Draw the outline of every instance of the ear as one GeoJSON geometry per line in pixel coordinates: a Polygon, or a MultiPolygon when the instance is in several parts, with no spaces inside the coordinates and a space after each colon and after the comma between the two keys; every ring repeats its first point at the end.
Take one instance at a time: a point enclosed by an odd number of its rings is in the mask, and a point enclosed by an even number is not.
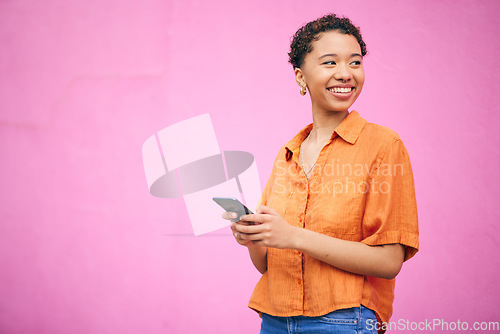
{"type": "Polygon", "coordinates": [[[300,68],[296,68],[294,71],[295,79],[296,77],[296,82],[297,82],[299,86],[304,87],[307,85],[305,79],[304,75],[301,69],[300,68]]]}

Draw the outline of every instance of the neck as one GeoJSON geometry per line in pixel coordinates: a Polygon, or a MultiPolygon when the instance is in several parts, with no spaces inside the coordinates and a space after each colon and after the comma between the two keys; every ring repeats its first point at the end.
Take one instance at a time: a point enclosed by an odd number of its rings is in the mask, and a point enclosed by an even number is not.
{"type": "Polygon", "coordinates": [[[345,111],[340,111],[321,113],[313,111],[313,128],[309,135],[309,141],[318,143],[328,141],[331,137],[332,134],[335,129],[349,113],[347,110],[345,111]]]}

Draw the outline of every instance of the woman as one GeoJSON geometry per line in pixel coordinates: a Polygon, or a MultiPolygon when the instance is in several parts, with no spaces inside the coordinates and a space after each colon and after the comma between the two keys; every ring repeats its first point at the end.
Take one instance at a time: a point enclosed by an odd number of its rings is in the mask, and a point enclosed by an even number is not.
{"type": "MultiPolygon", "coordinates": [[[[305,25],[296,32],[291,43],[290,59],[301,94],[310,93],[313,121],[280,149],[256,214],[243,216],[240,221],[230,226],[238,243],[247,247],[253,264],[263,275],[252,295],[249,306],[262,315],[261,333],[343,333],[371,333],[382,332],[392,313],[395,278],[404,262],[418,251],[418,224],[412,170],[407,152],[399,136],[392,130],[366,121],[355,111],[348,111],[361,92],[364,82],[363,57],[367,51],[359,30],[346,18],[327,15],[305,25]]],[[[230,219],[236,216],[228,212],[223,218],[230,219]]]]}

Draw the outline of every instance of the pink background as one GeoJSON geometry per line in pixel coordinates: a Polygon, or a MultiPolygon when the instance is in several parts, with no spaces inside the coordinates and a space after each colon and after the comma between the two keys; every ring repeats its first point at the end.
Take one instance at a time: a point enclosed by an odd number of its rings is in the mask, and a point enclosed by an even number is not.
{"type": "Polygon", "coordinates": [[[81,0],[14,1],[4,0],[0,2],[0,334],[35,333],[98,333],[257,333],[261,321],[246,305],[259,275],[252,267],[245,249],[236,244],[227,230],[194,238],[182,199],[160,199],[149,195],[142,165],[141,146],[150,135],[171,124],[209,111],[221,150],[242,150],[254,153],[264,186],[278,148],[311,120],[309,98],[300,96],[287,57],[290,37],[301,25],[330,11],[348,16],[361,28],[370,53],[365,57],[366,84],[355,108],[367,120],[390,127],[401,135],[413,160],[421,233],[421,252],[404,266],[398,278],[393,322],[402,319],[414,322],[436,319],[448,321],[500,321],[498,280],[500,272],[499,241],[499,156],[498,60],[500,56],[497,1],[247,1],[81,0]]]}

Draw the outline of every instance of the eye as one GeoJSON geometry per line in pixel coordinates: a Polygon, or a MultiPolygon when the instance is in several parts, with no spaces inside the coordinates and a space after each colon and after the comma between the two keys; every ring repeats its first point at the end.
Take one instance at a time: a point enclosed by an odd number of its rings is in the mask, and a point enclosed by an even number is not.
{"type": "Polygon", "coordinates": [[[350,64],[356,66],[357,66],[361,65],[361,61],[354,61],[350,64]]]}
{"type": "Polygon", "coordinates": [[[335,65],[337,64],[333,61],[328,61],[323,63],[325,65],[335,65]]]}

